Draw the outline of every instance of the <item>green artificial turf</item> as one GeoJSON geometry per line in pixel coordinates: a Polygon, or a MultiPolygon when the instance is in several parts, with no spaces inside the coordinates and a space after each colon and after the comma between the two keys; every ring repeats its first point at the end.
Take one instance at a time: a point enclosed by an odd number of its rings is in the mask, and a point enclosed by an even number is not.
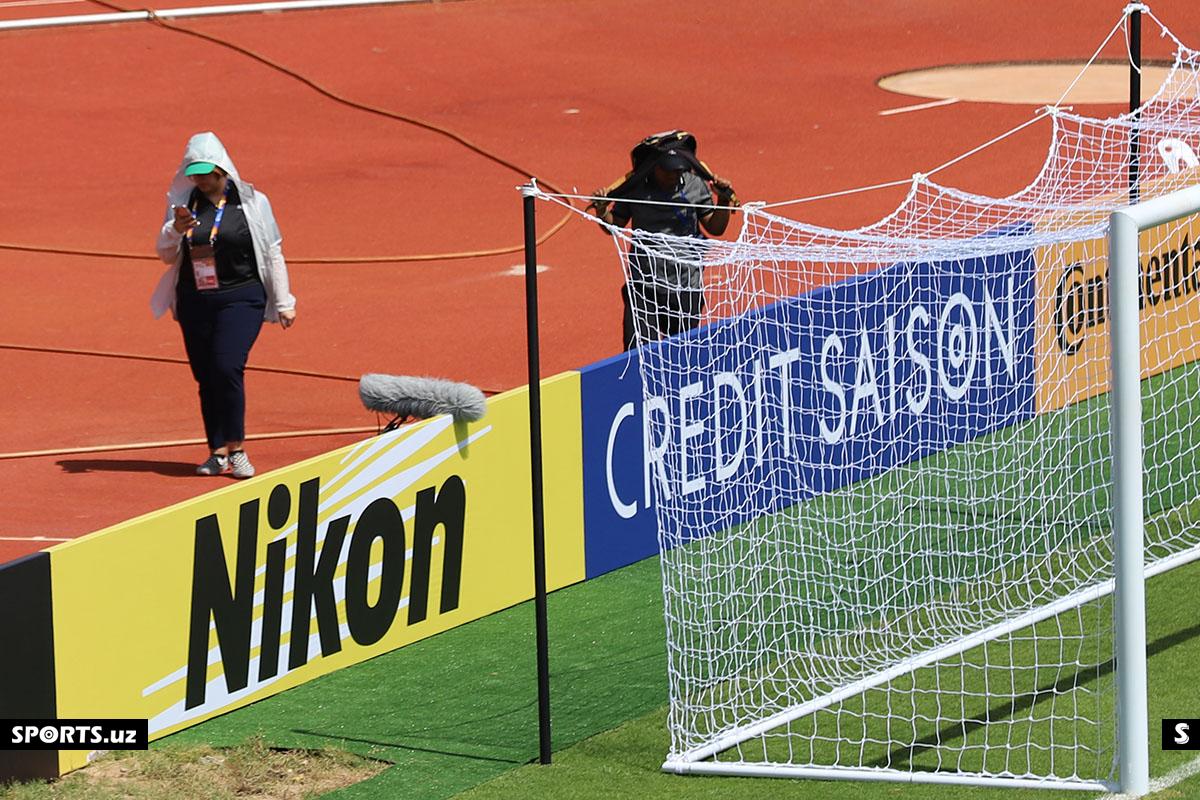
{"type": "MultiPolygon", "coordinates": [[[[555,765],[524,767],[538,756],[533,611],[528,603],[322,678],[163,740],[233,745],[259,734],[274,746],[314,748],[334,744],[396,765],[369,781],[334,793],[335,798],[558,797],[782,797],[829,798],[1045,796],[1042,792],[670,776],[658,770],[670,746],[666,722],[667,678],[659,559],[650,559],[549,597],[555,765]]],[[[715,563],[705,626],[721,622],[726,650],[754,654],[738,674],[757,685],[748,708],[785,699],[798,669],[774,655],[796,619],[825,615],[810,630],[841,632],[807,637],[807,652],[833,654],[901,647],[916,653],[932,645],[930,611],[904,612],[918,602],[955,606],[975,602],[989,587],[978,578],[1019,564],[1025,572],[1014,594],[1057,584],[1072,558],[1103,564],[1108,560],[1107,396],[1100,396],[820,497],[744,528],[771,527],[773,537],[721,535],[699,540],[668,555],[670,575],[715,563]],[[823,553],[802,546],[816,523],[828,541],[823,553]],[[944,553],[918,568],[919,582],[905,551],[944,553]],[[787,576],[774,592],[740,591],[787,576]],[[883,632],[854,641],[852,632],[871,624],[883,632]],[[886,600],[904,596],[891,617],[886,600]],[[1081,550],[1063,553],[1064,535],[1081,550]],[[853,608],[883,608],[872,618],[853,608]],[[865,570],[862,553],[877,553],[865,570]]],[[[1107,777],[1112,744],[1111,602],[1103,600],[874,689],[792,726],[826,740],[811,747],[804,736],[771,736],[766,754],[777,761],[799,746],[795,760],[890,765],[900,769],[963,768],[1107,777]],[[1037,742],[1039,748],[996,748],[1010,739],[1037,742]],[[1094,720],[1081,731],[1061,722],[1081,716],[1094,720]]],[[[1152,544],[1195,539],[1200,495],[1200,419],[1185,400],[1200,395],[1200,365],[1189,365],[1145,382],[1147,541],[1152,544]]],[[[1200,716],[1200,642],[1199,569],[1192,565],[1150,582],[1151,728],[1161,716],[1200,716]]],[[[710,699],[736,700],[744,687],[714,671],[710,699]]],[[[1160,752],[1154,739],[1152,769],[1158,775],[1187,760],[1186,755],[1160,752]]],[[[698,651],[680,654],[680,664],[703,678],[713,659],[698,651]]],[[[762,746],[740,753],[745,760],[763,760],[762,746]]]]}
{"type": "MultiPolygon", "coordinates": [[[[260,734],[272,746],[314,748],[332,744],[397,765],[373,779],[334,794],[338,798],[444,798],[538,757],[538,734],[534,612],[529,602],[315,680],[161,740],[164,744],[203,743],[226,747],[260,734]]],[[[553,748],[561,749],[663,705],[667,691],[659,564],[653,559],[549,595],[550,666],[552,674],[553,748]]]]}
{"type": "MultiPolygon", "coordinates": [[[[884,800],[888,798],[944,800],[971,798],[998,800],[1031,800],[1050,797],[1095,798],[1097,793],[1056,794],[1047,790],[1020,790],[970,787],[671,775],[659,770],[669,744],[665,706],[558,753],[551,768],[533,765],[510,771],[461,795],[461,800],[516,800],[520,798],[554,798],[558,800],[611,797],[683,800],[780,798],[784,800],[884,800]]],[[[1147,603],[1152,777],[1162,775],[1196,758],[1195,752],[1161,750],[1156,734],[1162,717],[1189,717],[1200,711],[1200,571],[1199,562],[1152,579],[1148,584],[1147,603]]],[[[1178,800],[1200,797],[1200,775],[1157,795],[1178,800]]],[[[1051,702],[1042,697],[1039,706],[1051,702]]]]}

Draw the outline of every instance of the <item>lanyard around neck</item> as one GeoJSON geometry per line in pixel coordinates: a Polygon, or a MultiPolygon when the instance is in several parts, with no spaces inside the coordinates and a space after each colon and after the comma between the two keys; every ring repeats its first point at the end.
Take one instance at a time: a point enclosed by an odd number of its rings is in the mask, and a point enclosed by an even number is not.
{"type": "MultiPolygon", "coordinates": [[[[215,242],[223,216],[223,213],[227,202],[230,190],[230,185],[227,179],[223,194],[216,207],[216,211],[209,239],[209,245],[213,246],[215,242]]],[[[190,244],[191,243],[193,230],[190,227],[185,234],[190,244]]],[[[196,209],[192,209],[193,215],[196,209]]]]}

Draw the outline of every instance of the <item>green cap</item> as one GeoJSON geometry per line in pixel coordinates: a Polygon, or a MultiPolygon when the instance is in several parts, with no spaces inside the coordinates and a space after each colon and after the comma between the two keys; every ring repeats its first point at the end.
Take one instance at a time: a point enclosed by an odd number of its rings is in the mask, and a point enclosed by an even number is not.
{"type": "Polygon", "coordinates": [[[209,174],[215,170],[217,165],[211,162],[200,161],[192,163],[185,168],[185,175],[189,176],[209,174]]]}

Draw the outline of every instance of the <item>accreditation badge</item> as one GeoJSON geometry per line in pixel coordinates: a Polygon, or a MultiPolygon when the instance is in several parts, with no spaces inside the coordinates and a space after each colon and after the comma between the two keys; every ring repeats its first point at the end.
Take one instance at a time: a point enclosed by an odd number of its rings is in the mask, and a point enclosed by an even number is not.
{"type": "Polygon", "coordinates": [[[214,250],[211,245],[192,245],[191,250],[191,258],[195,283],[197,290],[202,291],[217,289],[219,285],[215,263],[214,250]]]}

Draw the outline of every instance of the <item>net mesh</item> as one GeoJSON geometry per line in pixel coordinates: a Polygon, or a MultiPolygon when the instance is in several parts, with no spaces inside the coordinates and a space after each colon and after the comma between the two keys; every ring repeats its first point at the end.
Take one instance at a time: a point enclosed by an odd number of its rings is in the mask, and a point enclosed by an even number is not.
{"type": "MultiPolygon", "coordinates": [[[[693,761],[910,774],[926,772],[1063,782],[1113,782],[1116,771],[1110,508],[1106,242],[1108,213],[1130,203],[1130,140],[1139,141],[1139,196],[1145,200],[1198,182],[1200,53],[1181,47],[1164,87],[1134,115],[1098,120],[1050,108],[1051,145],[1044,166],[1028,187],[1003,199],[970,194],[917,175],[899,209],[872,225],[848,232],[817,227],[751,204],[736,241],[707,240],[612,228],[628,280],[643,281],[633,313],[654,314],[688,271],[703,270],[705,305],[699,327],[640,348],[648,458],[659,522],[670,669],[670,762],[693,761]]],[[[1200,221],[1194,216],[1142,234],[1141,286],[1147,559],[1156,564],[1200,551],[1200,422],[1193,410],[1200,394],[1200,221]]]]}

